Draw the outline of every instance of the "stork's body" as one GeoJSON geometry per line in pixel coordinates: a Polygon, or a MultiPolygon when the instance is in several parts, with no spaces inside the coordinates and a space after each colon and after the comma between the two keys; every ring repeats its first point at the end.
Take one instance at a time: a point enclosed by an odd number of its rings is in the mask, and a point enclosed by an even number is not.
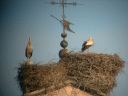
{"type": "Polygon", "coordinates": [[[92,37],[91,36],[88,40],[83,43],[81,51],[83,52],[90,47],[94,45],[94,41],[92,37]]]}
{"type": "Polygon", "coordinates": [[[28,59],[30,59],[31,58],[33,53],[32,42],[29,36],[29,40],[28,43],[26,47],[25,54],[28,59]]]}

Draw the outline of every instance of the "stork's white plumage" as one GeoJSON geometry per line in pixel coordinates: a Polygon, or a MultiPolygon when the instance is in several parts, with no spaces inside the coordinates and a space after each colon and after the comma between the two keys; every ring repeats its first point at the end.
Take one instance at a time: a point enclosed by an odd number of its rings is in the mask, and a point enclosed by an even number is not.
{"type": "Polygon", "coordinates": [[[89,39],[83,43],[81,51],[83,52],[84,51],[90,47],[94,45],[94,41],[92,37],[89,37],[89,39]]]}
{"type": "Polygon", "coordinates": [[[29,40],[26,47],[25,54],[28,59],[30,59],[32,55],[33,51],[32,44],[32,42],[29,36],[29,40]]]}

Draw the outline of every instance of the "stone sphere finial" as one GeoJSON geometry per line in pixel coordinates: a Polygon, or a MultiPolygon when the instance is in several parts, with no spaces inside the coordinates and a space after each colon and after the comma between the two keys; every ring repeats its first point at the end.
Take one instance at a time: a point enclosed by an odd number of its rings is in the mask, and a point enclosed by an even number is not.
{"type": "Polygon", "coordinates": [[[61,37],[64,38],[68,37],[67,36],[67,33],[61,33],[61,37]]]}
{"type": "Polygon", "coordinates": [[[68,50],[66,49],[61,49],[59,52],[59,57],[62,58],[68,53],[68,50]]]}
{"type": "Polygon", "coordinates": [[[63,46],[64,50],[68,45],[68,42],[66,40],[62,40],[60,44],[62,48],[63,46]]]}

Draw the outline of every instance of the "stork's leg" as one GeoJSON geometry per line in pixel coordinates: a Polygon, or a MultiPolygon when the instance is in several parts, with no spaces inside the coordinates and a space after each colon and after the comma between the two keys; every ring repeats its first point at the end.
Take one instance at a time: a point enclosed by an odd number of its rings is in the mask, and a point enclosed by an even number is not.
{"type": "Polygon", "coordinates": [[[32,58],[28,58],[26,63],[29,65],[31,65],[33,63],[31,59],[32,58]]]}
{"type": "Polygon", "coordinates": [[[89,47],[87,50],[87,53],[89,53],[89,47]]]}

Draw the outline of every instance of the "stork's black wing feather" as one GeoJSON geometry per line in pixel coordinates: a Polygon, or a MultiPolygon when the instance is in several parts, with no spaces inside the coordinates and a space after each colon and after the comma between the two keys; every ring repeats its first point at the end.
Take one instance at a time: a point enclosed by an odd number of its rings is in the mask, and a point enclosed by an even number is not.
{"type": "Polygon", "coordinates": [[[85,47],[87,43],[87,41],[85,41],[82,46],[81,51],[83,52],[85,49],[85,47]]]}

